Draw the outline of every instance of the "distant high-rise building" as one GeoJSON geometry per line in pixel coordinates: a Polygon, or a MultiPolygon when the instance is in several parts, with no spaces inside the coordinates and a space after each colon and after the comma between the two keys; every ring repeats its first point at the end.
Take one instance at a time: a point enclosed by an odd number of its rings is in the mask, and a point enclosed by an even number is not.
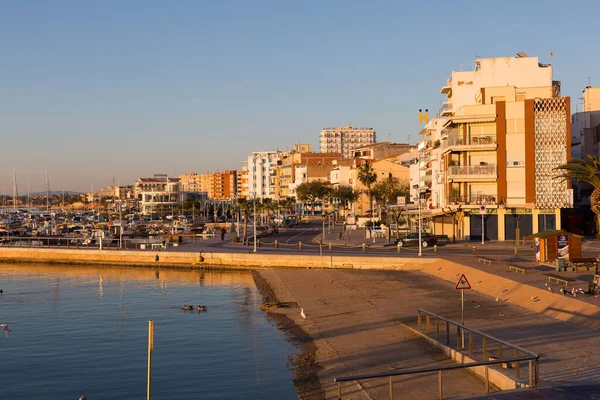
{"type": "Polygon", "coordinates": [[[349,158],[353,157],[352,150],[356,148],[371,144],[376,143],[376,131],[372,128],[345,126],[347,127],[325,128],[320,132],[320,148],[322,153],[341,153],[343,158],[349,158]]]}

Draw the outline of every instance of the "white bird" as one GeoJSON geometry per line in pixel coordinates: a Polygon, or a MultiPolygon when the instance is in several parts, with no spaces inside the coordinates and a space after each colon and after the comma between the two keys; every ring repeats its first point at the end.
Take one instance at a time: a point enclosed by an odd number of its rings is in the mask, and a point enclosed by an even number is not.
{"type": "Polygon", "coordinates": [[[301,313],[300,314],[302,318],[306,319],[307,317],[307,316],[304,311],[302,307],[301,309],[301,313]]]}
{"type": "Polygon", "coordinates": [[[548,289],[550,292],[554,292],[553,291],[552,287],[548,287],[548,289]]]}
{"type": "Polygon", "coordinates": [[[81,397],[77,400],[87,400],[87,398],[84,394],[83,396],[79,396],[81,397]]]}
{"type": "Polygon", "coordinates": [[[3,332],[4,332],[6,337],[8,337],[9,333],[13,332],[8,328],[8,324],[0,324],[0,328],[1,327],[3,332]]]}
{"type": "Polygon", "coordinates": [[[500,300],[499,299],[497,296],[495,299],[496,302],[500,300]]]}

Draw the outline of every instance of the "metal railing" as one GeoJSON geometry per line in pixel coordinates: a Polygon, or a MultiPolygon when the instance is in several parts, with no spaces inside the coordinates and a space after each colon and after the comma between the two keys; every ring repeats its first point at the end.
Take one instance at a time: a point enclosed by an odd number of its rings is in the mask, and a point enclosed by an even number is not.
{"type": "Polygon", "coordinates": [[[459,175],[466,176],[464,175],[484,176],[497,177],[497,165],[468,165],[464,166],[448,166],[448,176],[455,176],[459,175]]]}
{"type": "Polygon", "coordinates": [[[435,333],[435,339],[440,339],[440,325],[445,329],[445,345],[451,347],[452,330],[456,327],[455,346],[457,350],[465,350],[465,334],[468,334],[468,356],[477,357],[474,344],[477,337],[481,337],[481,351],[482,361],[454,365],[419,368],[400,371],[347,376],[334,378],[334,382],[338,383],[338,399],[342,400],[342,382],[383,378],[389,378],[389,398],[393,400],[394,394],[393,377],[426,373],[438,372],[438,398],[443,400],[443,371],[477,367],[485,367],[484,377],[486,395],[490,392],[489,366],[501,364],[515,364],[516,381],[520,381],[520,363],[529,361],[529,388],[539,384],[539,355],[535,353],[475,329],[470,328],[459,323],[422,309],[418,309],[417,322],[417,328],[420,333],[422,325],[425,316],[425,331],[428,336],[430,332],[435,333]],[[503,356],[506,351],[514,351],[516,356],[504,358],[503,356]],[[490,357],[493,344],[496,348],[496,357],[490,357]],[[433,325],[435,325],[435,331],[433,331],[433,325]]]}
{"type": "Polygon", "coordinates": [[[472,136],[469,138],[465,138],[453,136],[449,136],[445,146],[484,146],[496,144],[496,136],[490,135],[484,136],[472,136]]]}
{"type": "Polygon", "coordinates": [[[472,194],[474,195],[453,195],[448,198],[449,203],[466,204],[489,205],[493,205],[497,203],[497,195],[493,194],[487,195],[472,194]]]}

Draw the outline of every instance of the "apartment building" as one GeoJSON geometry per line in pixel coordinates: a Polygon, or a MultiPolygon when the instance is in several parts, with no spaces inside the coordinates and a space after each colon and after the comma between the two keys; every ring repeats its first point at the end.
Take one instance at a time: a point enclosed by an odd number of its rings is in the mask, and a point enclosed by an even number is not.
{"type": "Polygon", "coordinates": [[[243,161],[241,169],[237,173],[237,198],[248,198],[248,166],[247,161],[243,161]]]}
{"type": "Polygon", "coordinates": [[[231,200],[237,196],[237,182],[238,177],[237,171],[233,170],[224,170],[226,171],[208,172],[202,174],[192,173],[180,175],[179,179],[182,185],[183,191],[190,192],[206,192],[208,199],[221,200],[231,200]]]}
{"type": "Polygon", "coordinates": [[[320,134],[320,149],[322,153],[341,153],[343,158],[352,158],[353,156],[352,150],[371,144],[376,143],[376,131],[372,128],[349,126],[332,128],[324,128],[320,134]]]}
{"type": "Polygon", "coordinates": [[[552,81],[552,66],[538,63],[538,58],[519,53],[517,57],[507,57],[477,60],[473,71],[452,72],[452,77],[440,91],[446,96],[445,120],[436,120],[421,131],[423,139],[419,145],[418,162],[413,166],[419,178],[419,194],[425,200],[433,222],[432,229],[437,234],[452,234],[472,240],[481,240],[482,235],[490,240],[510,240],[548,229],[560,229],[560,210],[570,206],[569,183],[556,179],[556,167],[568,161],[571,156],[570,98],[560,96],[560,82],[552,81]]]}
{"type": "MultiPolygon", "coordinates": [[[[582,101],[581,110],[573,114],[571,120],[572,127],[571,146],[573,158],[584,158],[588,155],[600,156],[600,87],[594,87],[588,86],[583,91],[581,99],[582,101]]],[[[588,184],[573,182],[574,188],[574,208],[578,208],[581,214],[574,216],[577,220],[573,222],[583,228],[584,233],[591,234],[594,227],[593,223],[588,223],[584,221],[587,217],[593,218],[592,214],[585,215],[589,209],[590,205],[589,198],[594,188],[588,184]]]]}
{"type": "Polygon", "coordinates": [[[317,180],[328,181],[330,169],[335,162],[341,160],[341,153],[322,153],[312,152],[311,146],[306,144],[295,145],[293,151],[282,153],[278,168],[275,174],[276,178],[275,185],[276,195],[275,199],[278,200],[287,197],[295,197],[295,187],[302,183],[317,180]]]}
{"type": "Polygon", "coordinates": [[[253,152],[251,156],[249,156],[247,161],[248,175],[247,181],[248,183],[248,196],[256,196],[256,198],[275,198],[275,176],[281,154],[279,151],[261,151],[259,152],[253,152]]]}
{"type": "Polygon", "coordinates": [[[378,160],[396,157],[409,151],[415,147],[405,143],[400,143],[380,142],[358,147],[352,150],[352,158],[359,158],[367,160],[378,160]]]}
{"type": "Polygon", "coordinates": [[[141,213],[153,213],[159,210],[180,205],[187,200],[206,201],[206,193],[200,192],[188,192],[184,191],[180,178],[172,178],[162,174],[149,178],[139,178],[134,183],[134,195],[138,202],[141,213]]]}

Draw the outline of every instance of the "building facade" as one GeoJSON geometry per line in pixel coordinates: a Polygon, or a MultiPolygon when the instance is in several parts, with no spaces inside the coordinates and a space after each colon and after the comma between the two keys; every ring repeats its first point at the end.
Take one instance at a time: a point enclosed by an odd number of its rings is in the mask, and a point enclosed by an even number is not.
{"type": "Polygon", "coordinates": [[[447,118],[432,120],[421,132],[423,139],[419,144],[417,162],[413,164],[413,183],[417,175],[418,192],[433,223],[431,228],[435,234],[447,234],[478,241],[482,238],[494,240],[510,240],[548,229],[561,229],[561,209],[570,207],[569,183],[556,178],[556,167],[567,162],[571,156],[570,98],[560,96],[560,82],[552,81],[551,66],[538,63],[537,58],[520,55],[516,57],[477,60],[474,71],[453,73],[451,85],[444,86],[441,91],[452,104],[452,110],[446,113],[447,118]]]}
{"type": "Polygon", "coordinates": [[[325,128],[320,132],[320,148],[322,153],[341,153],[343,158],[352,158],[353,156],[352,150],[371,144],[376,143],[376,131],[372,128],[345,126],[347,127],[325,128]]]}
{"type": "Polygon", "coordinates": [[[278,151],[262,151],[260,152],[253,152],[252,155],[248,157],[247,163],[248,173],[247,179],[248,185],[248,196],[256,196],[256,198],[275,198],[275,185],[274,178],[280,157],[281,153],[278,151]]]}

